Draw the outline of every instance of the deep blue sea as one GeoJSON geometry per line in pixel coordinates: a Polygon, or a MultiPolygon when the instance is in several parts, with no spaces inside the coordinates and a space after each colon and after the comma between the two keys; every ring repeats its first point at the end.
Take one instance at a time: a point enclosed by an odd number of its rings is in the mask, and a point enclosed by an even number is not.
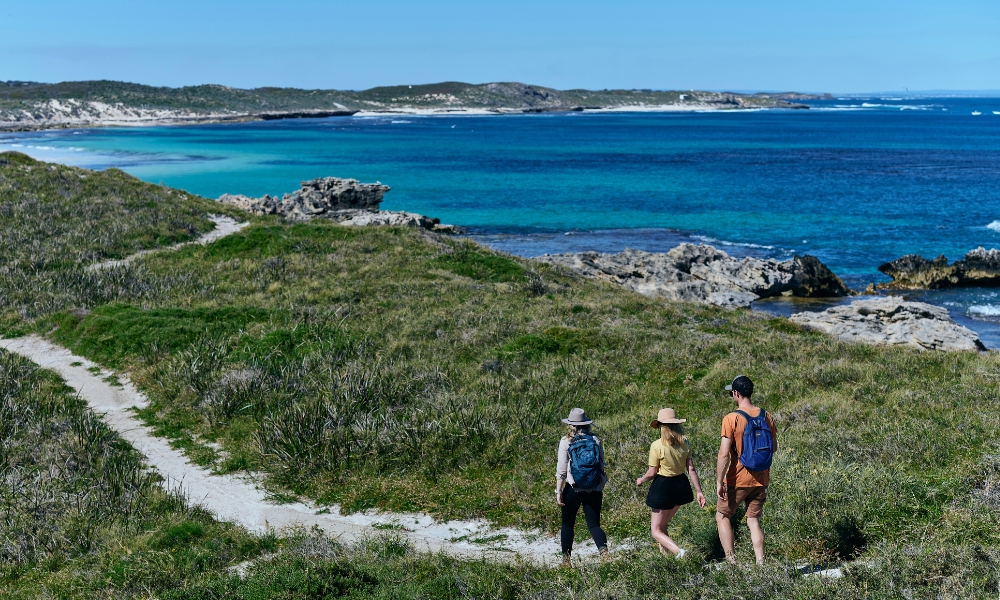
{"type": "MultiPolygon", "coordinates": [[[[345,117],[201,126],[72,130],[0,135],[0,149],[19,150],[42,159],[95,168],[119,167],[142,179],[213,197],[226,193],[279,195],[297,189],[298,181],[323,176],[349,177],[391,185],[383,208],[424,213],[467,228],[478,239],[506,251],[523,255],[584,250],[619,251],[627,246],[661,252],[683,241],[709,242],[735,254],[786,258],[797,252],[816,255],[855,288],[886,279],[876,269],[880,263],[911,253],[958,259],[975,246],[1000,247],[1000,98],[864,98],[810,102],[812,109],[673,113],[578,113],[505,116],[407,116],[345,117]]],[[[975,289],[912,295],[948,307],[957,320],[978,331],[991,346],[1000,343],[1000,289],[975,289]]],[[[801,306],[787,302],[758,302],[760,309],[785,315],[801,306]]]]}

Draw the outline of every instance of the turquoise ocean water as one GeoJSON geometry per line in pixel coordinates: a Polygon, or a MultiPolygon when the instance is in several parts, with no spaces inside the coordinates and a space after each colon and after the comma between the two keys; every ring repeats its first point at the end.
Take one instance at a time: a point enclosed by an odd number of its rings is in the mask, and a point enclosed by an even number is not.
{"type": "MultiPolygon", "coordinates": [[[[505,116],[349,117],[206,126],[72,130],[0,135],[0,149],[20,150],[38,158],[94,168],[119,167],[140,178],[212,197],[227,193],[279,195],[296,189],[300,180],[330,175],[382,182],[392,187],[382,207],[422,213],[468,228],[477,239],[518,255],[585,250],[617,251],[629,247],[663,251],[682,241],[709,242],[735,254],[786,258],[797,252],[816,255],[856,288],[885,279],[876,269],[880,263],[911,253],[957,259],[976,246],[1000,247],[1000,113],[1000,98],[891,98],[869,97],[812,102],[812,110],[681,113],[583,113],[505,116]]],[[[921,299],[946,306],[959,321],[979,331],[992,346],[1000,342],[1000,296],[995,288],[913,294],[921,299]]],[[[763,302],[759,308],[783,315],[799,308],[786,302],[763,302]]]]}

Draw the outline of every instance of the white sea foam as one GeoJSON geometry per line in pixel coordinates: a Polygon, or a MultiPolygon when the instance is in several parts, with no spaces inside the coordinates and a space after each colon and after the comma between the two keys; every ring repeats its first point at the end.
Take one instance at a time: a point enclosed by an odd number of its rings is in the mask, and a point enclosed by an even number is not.
{"type": "Polygon", "coordinates": [[[879,99],[886,101],[901,101],[904,99],[902,98],[888,97],[884,97],[879,99]]]}
{"type": "Polygon", "coordinates": [[[771,250],[775,249],[775,246],[755,244],[753,243],[744,243],[722,240],[700,235],[695,235],[691,238],[710,244],[718,244],[728,246],[749,248],[756,249],[764,249],[771,250]]]}
{"type": "Polygon", "coordinates": [[[986,228],[998,233],[1000,233],[1000,220],[995,220],[990,223],[991,224],[986,225],[986,228]]]}
{"type": "Polygon", "coordinates": [[[1000,306],[994,305],[974,305],[967,308],[970,314],[993,317],[1000,316],[1000,306]]]}
{"type": "Polygon", "coordinates": [[[882,104],[872,103],[864,102],[866,103],[862,103],[862,107],[867,108],[875,108],[885,106],[882,104]]]}

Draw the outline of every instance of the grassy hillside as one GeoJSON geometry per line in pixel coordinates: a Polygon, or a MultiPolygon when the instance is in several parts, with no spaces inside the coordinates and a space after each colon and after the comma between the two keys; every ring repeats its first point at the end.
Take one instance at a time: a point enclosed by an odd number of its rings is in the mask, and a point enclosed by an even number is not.
{"type": "MultiPolygon", "coordinates": [[[[128,372],[153,401],[141,415],[198,461],[221,472],[262,471],[277,500],[300,496],[355,509],[423,510],[440,517],[484,517],[495,523],[556,530],[557,512],[552,493],[555,451],[567,409],[580,405],[597,418],[596,430],[606,444],[611,482],[606,491],[604,522],[613,542],[635,537],[637,545],[616,563],[567,573],[417,555],[387,540],[352,549],[301,550],[329,542],[301,538],[246,542],[251,549],[231,552],[147,589],[191,588],[190,597],[218,597],[243,585],[223,571],[228,564],[279,543],[290,549],[262,563],[259,581],[290,581],[312,569],[366,597],[548,597],[571,592],[582,598],[776,596],[791,597],[994,597],[997,593],[1000,420],[1000,359],[994,354],[941,354],[847,345],[755,313],[662,302],[453,239],[411,230],[346,228],[325,222],[289,225],[267,217],[216,243],[157,254],[83,281],[80,268],[51,254],[77,245],[56,216],[37,254],[51,266],[39,309],[11,311],[5,333],[39,331],[106,366],[128,372]],[[764,521],[772,564],[765,569],[704,569],[701,560],[719,557],[712,510],[686,506],[678,513],[671,533],[698,556],[688,561],[663,561],[647,538],[648,512],[632,481],[644,470],[651,414],[670,405],[686,418],[697,465],[710,489],[720,421],[730,407],[720,388],[740,372],[757,382],[758,402],[776,417],[780,439],[764,521]],[[832,582],[794,577],[790,562],[857,559],[844,579],[832,582]]],[[[94,572],[57,566],[50,576],[44,554],[19,559],[15,581],[26,590],[37,581],[98,581],[94,572]]],[[[133,540],[72,551],[84,562],[150,542],[136,527],[133,540]]],[[[37,447],[39,436],[19,428],[3,430],[4,446],[37,447]]],[[[0,294],[26,299],[31,293],[9,278],[0,280],[0,294]]],[[[39,173],[61,173],[45,169],[2,171],[16,185],[39,173]]],[[[173,523],[190,518],[177,503],[157,517],[173,523]]],[[[121,235],[141,238],[152,224],[136,219],[121,235]]],[[[4,398],[18,397],[14,377],[3,380],[4,398]]],[[[88,475],[68,472],[68,485],[88,486],[88,475]]],[[[740,557],[749,561],[749,541],[741,527],[740,557]]],[[[100,516],[83,515],[76,521],[101,528],[100,516]]],[[[231,531],[200,516],[205,531],[231,531]]],[[[60,504],[52,514],[69,515],[74,508],[60,504]]]]}
{"type": "Polygon", "coordinates": [[[115,297],[104,281],[119,274],[87,272],[85,266],[104,260],[122,258],[144,249],[166,246],[193,239],[214,226],[207,216],[212,213],[238,215],[232,208],[176,190],[145,183],[115,168],[100,172],[40,162],[17,152],[0,153],[0,325],[44,314],[56,309],[110,301],[115,297]]]}
{"type": "Polygon", "coordinates": [[[338,90],[306,90],[291,88],[272,88],[240,89],[217,85],[203,85],[178,88],[158,87],[114,81],[83,81],[52,84],[14,82],[0,83],[0,110],[31,110],[39,103],[52,100],[108,103],[150,109],[190,110],[196,113],[223,112],[257,113],[320,110],[373,110],[408,107],[415,108],[442,108],[571,109],[575,107],[612,107],[644,104],[648,105],[700,102],[755,106],[778,106],[786,104],[778,95],[723,94],[697,91],[607,90],[561,90],[518,83],[471,84],[458,82],[378,87],[362,91],[338,90]]]}

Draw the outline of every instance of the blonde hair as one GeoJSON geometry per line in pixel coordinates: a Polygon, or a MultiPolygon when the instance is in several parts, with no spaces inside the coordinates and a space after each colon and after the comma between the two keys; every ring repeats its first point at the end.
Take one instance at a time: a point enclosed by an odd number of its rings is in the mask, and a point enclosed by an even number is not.
{"type": "Polygon", "coordinates": [[[586,425],[567,425],[567,431],[566,438],[571,439],[580,434],[590,434],[591,427],[590,423],[586,425]]]}
{"type": "Polygon", "coordinates": [[[672,446],[680,446],[685,440],[684,432],[680,424],[674,423],[667,423],[660,426],[661,437],[661,441],[665,444],[672,446]]]}

